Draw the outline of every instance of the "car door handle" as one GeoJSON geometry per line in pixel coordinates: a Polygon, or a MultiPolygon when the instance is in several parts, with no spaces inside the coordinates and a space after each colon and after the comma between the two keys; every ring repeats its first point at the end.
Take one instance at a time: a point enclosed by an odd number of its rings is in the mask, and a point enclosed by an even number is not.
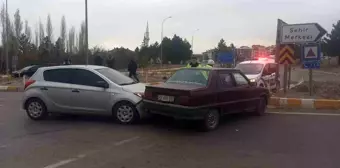
{"type": "Polygon", "coordinates": [[[40,88],[40,90],[47,90],[49,89],[45,87],[41,87],[43,88],[40,88]]]}
{"type": "Polygon", "coordinates": [[[77,89],[73,89],[72,92],[78,93],[81,92],[77,89]]]}

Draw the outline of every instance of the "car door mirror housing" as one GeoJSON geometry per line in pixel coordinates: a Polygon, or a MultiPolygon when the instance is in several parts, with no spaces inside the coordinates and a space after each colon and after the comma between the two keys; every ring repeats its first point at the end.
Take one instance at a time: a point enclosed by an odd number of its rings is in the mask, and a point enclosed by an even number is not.
{"type": "Polygon", "coordinates": [[[162,79],[164,80],[164,81],[168,79],[165,75],[162,79]]]}
{"type": "Polygon", "coordinates": [[[109,84],[107,82],[103,81],[97,81],[96,84],[97,87],[106,88],[104,89],[109,88],[109,84]]]}

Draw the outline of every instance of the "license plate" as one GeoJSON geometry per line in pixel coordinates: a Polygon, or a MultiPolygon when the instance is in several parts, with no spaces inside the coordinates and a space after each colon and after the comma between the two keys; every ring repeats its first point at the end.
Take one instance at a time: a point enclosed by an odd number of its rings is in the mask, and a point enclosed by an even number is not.
{"type": "Polygon", "coordinates": [[[160,95],[158,95],[158,100],[166,102],[174,102],[174,96],[160,95]]]}

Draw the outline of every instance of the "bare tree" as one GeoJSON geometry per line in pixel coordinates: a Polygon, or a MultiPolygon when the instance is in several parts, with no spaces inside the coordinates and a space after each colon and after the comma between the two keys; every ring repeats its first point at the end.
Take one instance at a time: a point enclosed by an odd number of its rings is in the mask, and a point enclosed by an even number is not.
{"type": "Polygon", "coordinates": [[[83,53],[84,52],[85,42],[85,23],[84,20],[81,24],[81,28],[79,33],[79,37],[78,41],[79,39],[78,48],[80,53],[83,53]]]}
{"type": "Polygon", "coordinates": [[[39,18],[39,42],[42,43],[45,36],[44,31],[44,26],[39,18]]]}
{"type": "Polygon", "coordinates": [[[40,40],[39,35],[39,28],[37,24],[35,26],[35,41],[34,42],[36,47],[39,47],[39,38],[40,40]]]}
{"type": "MultiPolygon", "coordinates": [[[[1,34],[2,44],[5,45],[6,45],[6,40],[5,42],[6,37],[4,36],[6,36],[5,32],[6,24],[6,17],[5,4],[3,4],[1,10],[0,18],[1,18],[2,33],[1,34]]],[[[6,51],[5,50],[1,50],[4,52],[1,54],[0,67],[0,71],[5,69],[5,58],[4,56],[6,51]]]]}
{"type": "Polygon", "coordinates": [[[21,20],[20,11],[18,8],[14,16],[15,21],[14,19],[15,32],[15,36],[18,38],[19,38],[23,29],[23,22],[21,20]]]}
{"type": "Polygon", "coordinates": [[[53,29],[50,15],[49,13],[47,17],[47,21],[46,30],[47,36],[52,43],[53,40],[53,29]]]}
{"type": "Polygon", "coordinates": [[[28,22],[26,19],[25,24],[25,34],[27,38],[29,41],[30,43],[32,36],[32,32],[31,28],[28,24],[28,22]]]}
{"type": "Polygon", "coordinates": [[[66,35],[67,37],[66,32],[66,21],[65,16],[62,16],[61,23],[61,30],[60,34],[62,46],[61,46],[63,51],[65,51],[66,43],[66,35]]]}
{"type": "Polygon", "coordinates": [[[70,53],[74,53],[75,51],[74,52],[75,38],[75,29],[73,26],[69,31],[69,36],[68,45],[68,49],[70,53]]]}

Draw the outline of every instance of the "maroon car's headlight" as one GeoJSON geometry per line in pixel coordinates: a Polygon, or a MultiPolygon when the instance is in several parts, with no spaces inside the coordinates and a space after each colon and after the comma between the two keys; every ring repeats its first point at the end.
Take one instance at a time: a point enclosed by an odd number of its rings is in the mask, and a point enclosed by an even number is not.
{"type": "Polygon", "coordinates": [[[190,101],[188,96],[179,96],[177,100],[178,104],[183,105],[190,105],[190,101]]]}
{"type": "Polygon", "coordinates": [[[144,96],[143,97],[145,98],[152,99],[152,92],[146,91],[145,93],[144,91],[144,96]]]}

